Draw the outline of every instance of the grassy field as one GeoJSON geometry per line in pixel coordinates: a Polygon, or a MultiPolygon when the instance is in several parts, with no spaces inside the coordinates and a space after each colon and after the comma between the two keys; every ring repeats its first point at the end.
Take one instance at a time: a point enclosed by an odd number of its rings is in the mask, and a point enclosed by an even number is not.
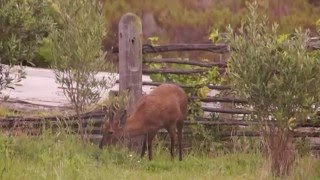
{"type": "MultiPolygon", "coordinates": [[[[123,149],[107,149],[101,150],[94,144],[84,143],[76,137],[62,133],[54,134],[47,133],[39,137],[32,138],[27,136],[11,137],[0,135],[0,179],[4,180],[9,179],[22,179],[24,180],[33,179],[118,179],[184,179],[277,179],[270,175],[260,153],[215,153],[220,155],[211,156],[198,152],[186,154],[182,162],[175,160],[171,162],[168,149],[163,150],[162,146],[155,147],[154,160],[150,162],[146,159],[140,159],[138,155],[129,152],[123,149]]],[[[310,156],[306,157],[298,158],[295,165],[292,174],[285,179],[320,179],[320,161],[310,156]]]]}

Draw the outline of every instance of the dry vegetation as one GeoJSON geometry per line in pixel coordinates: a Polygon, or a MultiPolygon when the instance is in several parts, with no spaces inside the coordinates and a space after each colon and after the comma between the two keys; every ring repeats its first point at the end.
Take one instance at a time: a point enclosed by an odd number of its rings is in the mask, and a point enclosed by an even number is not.
{"type": "MultiPolygon", "coordinates": [[[[233,27],[240,26],[242,20],[247,12],[246,7],[247,0],[226,0],[222,1],[218,0],[204,0],[200,1],[188,0],[158,0],[154,1],[144,0],[139,1],[121,0],[114,1],[110,0],[105,0],[105,5],[106,19],[109,24],[109,33],[105,41],[105,46],[108,48],[117,44],[117,29],[119,20],[122,15],[127,12],[134,12],[142,19],[145,42],[148,37],[159,36],[159,44],[176,43],[200,43],[209,42],[208,38],[211,30],[214,29],[225,30],[226,25],[231,24],[233,27]]],[[[270,18],[271,22],[277,21],[280,25],[279,33],[291,33],[297,27],[310,28],[315,34],[315,21],[319,19],[320,9],[320,5],[311,0],[259,0],[260,10],[270,18]]]]}

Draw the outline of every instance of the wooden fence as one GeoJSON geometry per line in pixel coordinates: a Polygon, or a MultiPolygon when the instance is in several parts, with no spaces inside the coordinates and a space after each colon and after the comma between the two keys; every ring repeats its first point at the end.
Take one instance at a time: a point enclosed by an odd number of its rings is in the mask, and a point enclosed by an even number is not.
{"type": "MultiPolygon", "coordinates": [[[[160,46],[142,45],[142,29],[140,20],[135,14],[127,13],[121,19],[119,25],[119,47],[115,47],[112,51],[114,54],[119,56],[119,91],[128,91],[131,98],[128,105],[129,113],[132,108],[133,104],[138,100],[142,93],[142,85],[155,86],[160,86],[161,82],[148,82],[142,81],[142,74],[148,75],[156,73],[165,74],[163,73],[189,75],[207,72],[211,67],[226,68],[226,64],[224,58],[217,62],[209,62],[198,60],[183,60],[172,58],[146,58],[142,60],[143,55],[150,54],[156,54],[170,52],[201,51],[223,55],[231,50],[227,44],[184,44],[160,46]],[[152,63],[183,64],[196,67],[191,69],[172,69],[168,68],[162,69],[144,69],[143,63],[152,63]]],[[[235,108],[235,104],[247,104],[246,100],[234,97],[222,96],[208,96],[207,98],[191,97],[190,98],[200,99],[200,101],[208,105],[202,107],[202,110],[208,113],[214,113],[219,115],[218,119],[213,120],[207,117],[199,117],[194,121],[185,121],[185,125],[192,125],[199,124],[207,126],[239,126],[244,127],[258,123],[255,121],[247,121],[238,118],[234,118],[234,115],[240,115],[244,116],[252,111],[244,108],[235,108]],[[225,108],[225,106],[216,106],[217,103],[224,104],[231,104],[230,108],[225,108]],[[210,104],[215,104],[215,106],[210,106],[210,104]]],[[[0,128],[7,130],[20,128],[30,130],[30,134],[36,134],[41,133],[41,126],[47,122],[57,127],[61,124],[75,128],[77,127],[77,122],[75,116],[61,117],[50,117],[26,118],[22,117],[10,118],[0,118],[0,128]],[[30,129],[39,129],[34,131],[30,129]],[[69,119],[65,121],[62,119],[69,119]]],[[[103,112],[95,112],[82,115],[91,138],[98,140],[101,136],[100,128],[105,116],[103,112]]],[[[299,127],[294,136],[299,137],[320,137],[320,126],[307,122],[296,125],[299,127]],[[303,128],[309,129],[304,132],[303,128]]],[[[240,130],[231,133],[234,136],[259,136],[258,132],[240,130]]],[[[230,90],[230,87],[223,85],[209,84],[206,86],[212,90],[216,90],[221,92],[230,90]]],[[[319,44],[312,41],[308,47],[310,50],[319,49],[319,44]]],[[[192,85],[176,84],[184,88],[193,87],[198,85],[192,85]]],[[[222,132],[220,136],[231,136],[230,132],[222,132]]],[[[315,37],[315,41],[320,40],[315,37]]],[[[316,150],[319,147],[315,146],[316,150]]]]}
{"type": "MultiPolygon", "coordinates": [[[[125,85],[120,86],[120,91],[128,91],[134,97],[127,109],[131,109],[134,102],[140,97],[140,93],[143,85],[155,86],[159,86],[162,82],[156,82],[142,81],[142,74],[146,75],[157,74],[166,74],[189,75],[205,73],[214,67],[221,69],[226,67],[226,60],[221,58],[218,62],[213,62],[201,61],[200,59],[194,60],[183,60],[176,58],[150,58],[151,54],[158,55],[162,53],[175,52],[197,51],[217,54],[223,57],[230,52],[230,47],[226,44],[183,44],[160,46],[142,45],[141,24],[137,17],[133,14],[128,13],[121,19],[119,27],[119,47],[113,48],[113,53],[119,53],[119,69],[120,75],[119,84],[125,82],[125,85]],[[145,63],[177,64],[181,64],[193,66],[193,68],[185,69],[172,69],[170,65],[160,69],[152,69],[146,68],[145,63]],[[134,19],[130,22],[123,20],[134,19]],[[135,28],[140,29],[132,31],[135,28]],[[120,39],[125,37],[128,39],[120,39]],[[145,58],[142,58],[144,54],[145,58]]],[[[214,120],[207,117],[198,117],[196,121],[185,121],[185,125],[201,124],[205,126],[219,125],[236,126],[246,126],[257,123],[256,121],[247,122],[239,118],[251,113],[250,109],[242,108],[237,108],[237,104],[246,104],[248,101],[232,96],[225,96],[222,94],[219,98],[214,95],[206,98],[190,97],[200,99],[201,102],[207,104],[202,106],[202,110],[206,113],[215,113],[219,118],[214,120]]],[[[313,125],[309,123],[296,125],[299,127],[294,133],[294,137],[320,137],[319,125],[313,125]],[[308,130],[300,130],[305,128],[308,130]]],[[[230,91],[230,87],[223,85],[211,84],[207,84],[208,89],[226,92],[230,91]]],[[[260,136],[258,132],[240,130],[239,132],[232,132],[232,135],[241,136],[260,136]]],[[[309,50],[319,49],[319,38],[312,38],[308,46],[309,50]]],[[[192,85],[176,84],[184,88],[192,87],[197,85],[192,85]]],[[[230,136],[231,132],[221,133],[221,136],[230,136]]]]}
{"type": "MultiPolygon", "coordinates": [[[[212,62],[197,60],[183,60],[176,58],[142,58],[143,55],[154,54],[158,54],[170,52],[201,51],[222,55],[230,52],[230,47],[226,44],[184,44],[160,46],[142,45],[141,26],[140,21],[136,15],[129,13],[122,17],[119,27],[119,47],[115,47],[112,51],[114,53],[119,53],[119,68],[120,76],[119,74],[120,92],[125,90],[130,92],[134,103],[140,96],[142,91],[141,89],[143,85],[158,86],[162,84],[161,82],[142,81],[142,74],[146,75],[157,74],[169,74],[188,75],[199,74],[207,72],[213,67],[226,68],[226,60],[222,59],[218,62],[212,62]],[[177,64],[181,64],[193,66],[195,68],[183,69],[175,69],[167,68],[155,69],[143,68],[145,63],[177,64]],[[135,28],[140,29],[132,31],[135,28]],[[131,18],[131,22],[127,20],[131,18]]],[[[252,113],[249,109],[237,108],[227,109],[223,107],[217,107],[211,106],[207,103],[219,103],[242,104],[246,104],[248,102],[243,99],[239,99],[235,97],[228,97],[222,96],[218,97],[214,96],[208,96],[207,98],[191,97],[200,99],[200,101],[208,104],[202,108],[205,112],[223,114],[238,114],[243,115],[252,113]]],[[[230,90],[230,87],[223,85],[207,84],[207,87],[212,90],[223,91],[230,90]]],[[[308,47],[311,50],[319,48],[319,43],[316,43],[317,38],[313,38],[308,47]]],[[[187,85],[174,83],[181,87],[186,88],[194,86],[198,86],[195,81],[195,85],[187,85]]],[[[131,110],[132,103],[127,107],[131,110]]],[[[219,119],[220,120],[224,121],[226,119],[219,119]]],[[[208,124],[212,124],[212,122],[208,122],[208,124]]]]}

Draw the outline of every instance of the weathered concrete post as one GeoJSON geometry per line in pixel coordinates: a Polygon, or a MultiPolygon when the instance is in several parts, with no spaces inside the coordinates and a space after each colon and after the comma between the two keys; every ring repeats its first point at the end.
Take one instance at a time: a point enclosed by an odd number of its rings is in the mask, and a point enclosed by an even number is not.
{"type": "Polygon", "coordinates": [[[127,13],[123,15],[119,23],[119,35],[118,33],[119,39],[119,92],[127,91],[129,94],[129,102],[127,108],[128,113],[130,113],[132,109],[133,105],[139,98],[142,94],[142,26],[140,18],[136,15],[132,13],[127,13]]]}

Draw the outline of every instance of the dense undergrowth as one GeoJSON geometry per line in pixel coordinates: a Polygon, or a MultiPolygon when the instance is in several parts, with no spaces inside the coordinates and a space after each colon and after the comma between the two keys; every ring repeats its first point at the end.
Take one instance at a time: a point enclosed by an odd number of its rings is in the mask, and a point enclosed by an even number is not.
{"type": "MultiPolygon", "coordinates": [[[[63,131],[56,133],[47,132],[42,135],[37,137],[19,136],[0,136],[0,179],[88,179],[194,179],[275,179],[270,174],[264,164],[262,156],[257,151],[239,152],[225,152],[217,151],[212,155],[205,153],[199,149],[195,151],[191,151],[184,156],[184,160],[180,163],[177,159],[173,161],[170,160],[169,151],[163,147],[161,142],[156,145],[154,151],[154,160],[150,162],[146,159],[141,159],[136,153],[128,151],[124,148],[117,148],[100,150],[95,143],[83,143],[78,136],[68,135],[63,131]]],[[[299,157],[294,166],[294,171],[285,179],[315,179],[320,178],[320,162],[316,159],[310,156],[299,157]]]]}

